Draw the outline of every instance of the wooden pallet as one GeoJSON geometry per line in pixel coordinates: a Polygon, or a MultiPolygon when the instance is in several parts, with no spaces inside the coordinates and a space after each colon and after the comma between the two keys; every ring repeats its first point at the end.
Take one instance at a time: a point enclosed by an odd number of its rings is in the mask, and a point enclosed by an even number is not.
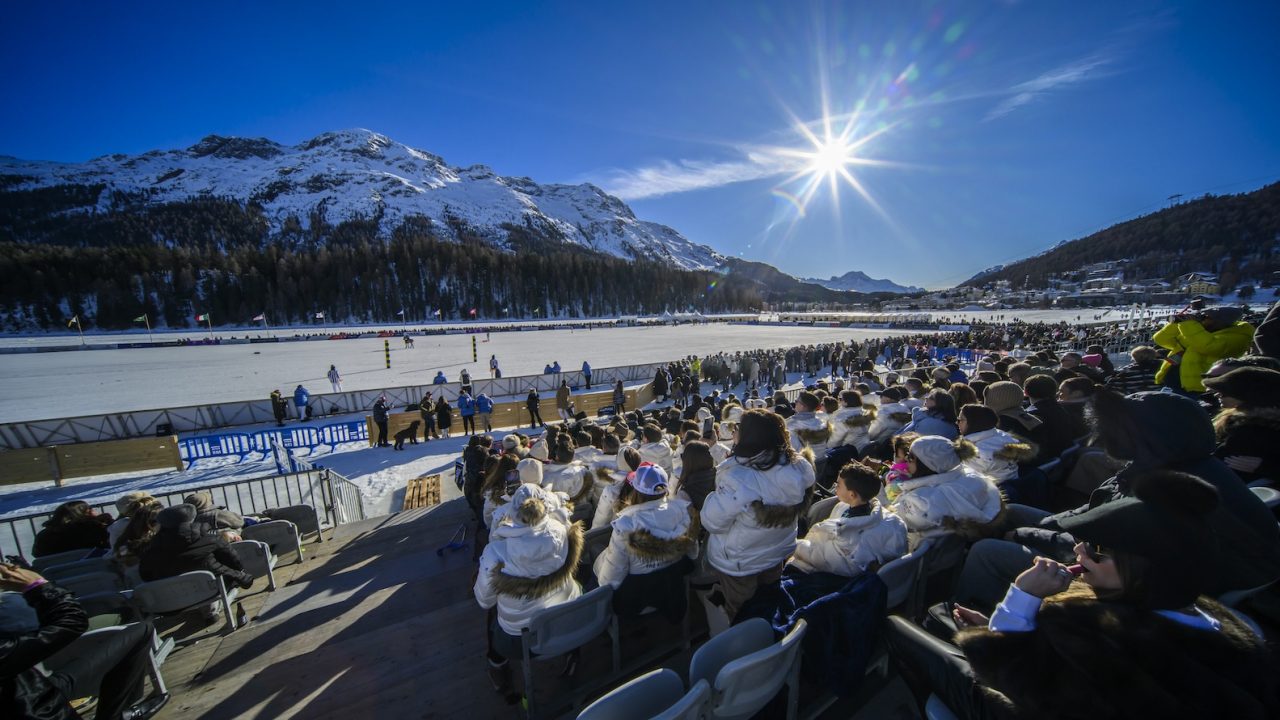
{"type": "Polygon", "coordinates": [[[441,474],[432,474],[410,479],[407,485],[402,509],[407,510],[425,508],[440,504],[441,500],[441,474]]]}

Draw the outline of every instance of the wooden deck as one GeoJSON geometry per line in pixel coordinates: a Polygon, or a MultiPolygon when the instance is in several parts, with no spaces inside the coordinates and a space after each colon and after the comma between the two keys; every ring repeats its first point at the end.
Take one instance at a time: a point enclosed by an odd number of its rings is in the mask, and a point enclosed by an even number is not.
{"type": "MultiPolygon", "coordinates": [[[[469,510],[459,497],[438,505],[340,526],[323,544],[308,544],[305,562],[277,569],[277,591],[253,595],[242,602],[251,622],[229,635],[213,637],[176,650],[161,669],[174,697],[159,716],[163,720],[254,718],[464,718],[468,720],[523,717],[523,713],[493,692],[486,676],[485,613],[478,608],[471,593],[475,548],[469,510]],[[462,523],[467,523],[468,548],[436,555],[462,523]]],[[[558,678],[561,662],[535,662],[535,683],[541,703],[559,708],[549,716],[573,717],[588,700],[626,679],[663,664],[684,673],[691,652],[679,650],[683,629],[656,618],[652,623],[623,626],[623,679],[610,678],[609,643],[604,637],[585,648],[576,678],[558,678]]],[[[890,705],[877,701],[857,712],[857,718],[905,717],[900,690],[890,705]]],[[[705,624],[695,606],[693,635],[705,635],[705,624]]],[[[204,628],[161,628],[180,637],[204,628]]],[[[821,717],[854,717],[848,706],[821,717]]],[[[519,663],[513,663],[518,686],[519,663]]]]}

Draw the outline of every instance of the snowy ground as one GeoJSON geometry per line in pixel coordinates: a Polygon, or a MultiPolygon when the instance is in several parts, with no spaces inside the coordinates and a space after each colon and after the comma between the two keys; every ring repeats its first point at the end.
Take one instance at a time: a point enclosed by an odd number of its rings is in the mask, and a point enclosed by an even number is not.
{"type": "Polygon", "coordinates": [[[415,348],[407,350],[394,338],[391,347],[392,369],[384,367],[383,341],[377,338],[242,345],[200,346],[0,355],[0,423],[265,398],[276,387],[289,395],[298,383],[317,394],[331,390],[324,374],[333,363],[343,376],[343,390],[360,390],[430,383],[438,368],[454,381],[464,367],[476,378],[488,377],[488,355],[496,354],[505,376],[539,374],[545,365],[558,360],[565,370],[578,370],[585,359],[597,368],[673,360],[686,355],[875,337],[888,331],[799,327],[711,324],[580,330],[493,333],[487,344],[480,336],[478,362],[471,362],[471,336],[463,335],[416,337],[415,348]]]}

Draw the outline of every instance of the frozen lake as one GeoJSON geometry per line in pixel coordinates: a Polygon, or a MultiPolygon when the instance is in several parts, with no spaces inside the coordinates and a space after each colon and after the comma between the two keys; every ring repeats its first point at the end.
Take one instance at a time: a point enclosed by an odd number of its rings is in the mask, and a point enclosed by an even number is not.
{"type": "MultiPolygon", "coordinates": [[[[704,325],[654,326],[524,332],[495,332],[488,343],[479,335],[478,362],[471,362],[471,335],[415,336],[415,349],[405,349],[399,338],[391,338],[392,369],[385,369],[382,338],[252,344],[126,349],[0,355],[0,423],[265,398],[276,387],[287,395],[300,383],[316,395],[330,390],[325,374],[332,363],[342,375],[344,391],[430,383],[438,369],[453,381],[464,367],[476,378],[488,377],[488,356],[495,353],[505,376],[538,374],[548,362],[558,361],[565,370],[578,370],[585,359],[597,368],[672,360],[687,355],[900,335],[909,331],[711,323],[704,325]]],[[[1102,310],[1003,311],[938,313],[934,316],[966,323],[1001,316],[1032,321],[1092,321],[1102,310]]],[[[0,345],[9,346],[79,343],[75,335],[0,337],[0,345]]],[[[94,343],[146,339],[146,332],[89,336],[94,343]]],[[[201,336],[197,333],[157,333],[157,340],[201,336]]],[[[1111,310],[1103,320],[1120,320],[1123,313],[1111,310]]]]}
{"type": "Polygon", "coordinates": [[[585,359],[595,368],[674,360],[685,355],[876,337],[887,331],[822,328],[712,324],[701,326],[690,325],[492,333],[490,343],[479,336],[479,362],[471,362],[471,335],[416,336],[414,349],[405,349],[400,339],[391,339],[391,370],[385,368],[382,338],[269,344],[197,346],[0,355],[0,422],[9,422],[264,398],[277,387],[288,396],[299,383],[315,394],[330,392],[326,374],[330,364],[337,365],[346,391],[430,383],[438,369],[453,381],[464,367],[476,378],[488,377],[488,356],[495,353],[505,376],[537,374],[555,360],[566,370],[578,370],[585,359]]]}

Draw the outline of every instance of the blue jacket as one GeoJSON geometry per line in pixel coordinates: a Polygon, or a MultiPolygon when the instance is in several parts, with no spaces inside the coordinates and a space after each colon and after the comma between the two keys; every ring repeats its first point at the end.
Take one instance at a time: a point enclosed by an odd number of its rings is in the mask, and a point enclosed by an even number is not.
{"type": "Polygon", "coordinates": [[[592,372],[590,365],[584,360],[581,371],[585,376],[590,376],[592,372]]]}
{"type": "Polygon", "coordinates": [[[447,380],[442,372],[438,372],[433,380],[433,384],[446,384],[447,380]]]}
{"type": "Polygon", "coordinates": [[[305,407],[309,403],[310,393],[304,388],[300,386],[295,390],[293,397],[294,405],[301,407],[305,407]]]}
{"type": "Polygon", "coordinates": [[[492,412],[494,405],[493,400],[485,394],[482,393],[475,398],[476,410],[481,413],[488,413],[492,412]]]}
{"type": "Polygon", "coordinates": [[[958,428],[954,422],[948,422],[934,415],[922,407],[913,408],[912,420],[894,435],[910,432],[915,432],[922,436],[929,435],[941,436],[954,441],[959,435],[958,428]]]}
{"type": "Polygon", "coordinates": [[[476,410],[476,401],[467,394],[463,394],[458,397],[456,405],[462,417],[468,417],[474,415],[476,410]]]}

